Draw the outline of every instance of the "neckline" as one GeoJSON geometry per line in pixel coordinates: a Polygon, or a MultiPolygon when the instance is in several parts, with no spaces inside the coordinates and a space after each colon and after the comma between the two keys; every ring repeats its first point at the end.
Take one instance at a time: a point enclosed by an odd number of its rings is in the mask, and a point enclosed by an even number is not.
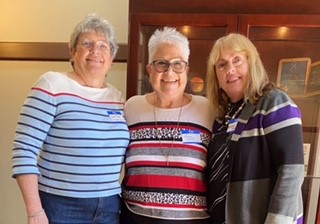
{"type": "Polygon", "coordinates": [[[167,107],[169,108],[163,107],[159,107],[154,104],[155,99],[155,95],[151,95],[149,94],[151,94],[152,93],[148,93],[143,96],[145,99],[147,103],[151,108],[155,108],[160,111],[169,111],[180,110],[180,109],[182,105],[182,109],[183,109],[191,104],[194,99],[193,98],[194,96],[190,94],[191,95],[187,96],[186,97],[185,92],[182,99],[184,104],[181,105],[177,107],[167,107]],[[149,95],[150,95],[151,96],[147,96],[149,95]]]}
{"type": "Polygon", "coordinates": [[[87,85],[84,79],[80,76],[76,74],[74,73],[76,72],[70,71],[72,72],[67,72],[63,73],[64,75],[75,83],[79,86],[85,88],[95,89],[97,90],[106,89],[108,86],[108,84],[104,82],[102,87],[94,87],[87,85]]]}
{"type": "Polygon", "coordinates": [[[227,113],[225,114],[224,121],[224,125],[227,126],[228,126],[229,122],[234,119],[238,117],[243,109],[246,103],[247,102],[243,99],[242,99],[237,102],[233,103],[229,103],[227,113]]]}

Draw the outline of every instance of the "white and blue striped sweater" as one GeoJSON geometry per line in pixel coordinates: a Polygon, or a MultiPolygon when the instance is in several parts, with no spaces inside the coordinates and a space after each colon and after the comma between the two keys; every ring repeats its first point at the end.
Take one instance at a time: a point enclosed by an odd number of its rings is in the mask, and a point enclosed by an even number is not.
{"type": "Polygon", "coordinates": [[[126,148],[129,142],[129,132],[123,116],[123,101],[120,93],[116,88],[109,84],[103,89],[84,87],[64,74],[56,72],[48,72],[42,76],[32,89],[22,108],[16,131],[13,148],[13,177],[23,174],[39,174],[39,190],[49,193],[63,196],[85,198],[110,196],[121,192],[119,181],[120,174],[126,148]]]}

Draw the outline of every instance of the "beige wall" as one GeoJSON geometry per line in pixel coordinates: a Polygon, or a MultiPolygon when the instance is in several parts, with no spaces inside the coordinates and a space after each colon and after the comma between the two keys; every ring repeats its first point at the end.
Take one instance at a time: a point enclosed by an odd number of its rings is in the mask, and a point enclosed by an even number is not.
{"type": "MultiPolygon", "coordinates": [[[[0,42],[14,41],[29,42],[68,42],[70,33],[76,23],[80,21],[87,13],[96,12],[102,15],[113,23],[116,29],[117,39],[119,43],[127,43],[128,17],[128,0],[58,0],[30,0],[26,1],[18,0],[0,0],[0,42]]],[[[16,122],[21,106],[31,86],[42,73],[49,70],[63,71],[70,70],[70,65],[66,62],[50,62],[0,61],[0,101],[1,105],[0,114],[0,145],[1,149],[0,162],[0,224],[21,224],[26,223],[26,215],[23,202],[15,180],[11,178],[11,151],[16,122]]],[[[114,84],[117,87],[125,94],[126,84],[126,64],[115,63],[108,75],[107,81],[114,84]]]]}

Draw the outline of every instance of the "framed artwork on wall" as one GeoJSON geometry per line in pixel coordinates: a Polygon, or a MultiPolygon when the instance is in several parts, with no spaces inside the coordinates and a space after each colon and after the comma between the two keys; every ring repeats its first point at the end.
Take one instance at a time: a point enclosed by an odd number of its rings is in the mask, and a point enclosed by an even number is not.
{"type": "Polygon", "coordinates": [[[310,70],[309,79],[307,85],[307,93],[320,93],[320,61],[319,61],[312,63],[310,66],[310,70]]]}
{"type": "Polygon", "coordinates": [[[304,94],[306,91],[306,85],[308,84],[310,71],[311,59],[307,57],[303,58],[285,58],[280,60],[279,62],[277,78],[277,83],[276,81],[277,86],[283,89],[288,93],[295,94],[304,94]]]}

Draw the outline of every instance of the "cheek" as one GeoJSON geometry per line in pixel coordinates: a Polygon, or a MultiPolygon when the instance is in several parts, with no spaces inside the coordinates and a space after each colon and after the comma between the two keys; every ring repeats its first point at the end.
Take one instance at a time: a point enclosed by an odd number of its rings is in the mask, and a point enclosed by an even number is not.
{"type": "Polygon", "coordinates": [[[226,77],[226,76],[224,72],[216,72],[216,76],[219,84],[220,86],[223,85],[224,81],[225,83],[226,77]]]}
{"type": "Polygon", "coordinates": [[[86,53],[80,50],[78,50],[74,52],[73,57],[74,60],[81,60],[85,58],[86,57],[86,53]]]}
{"type": "Polygon", "coordinates": [[[248,64],[246,63],[243,64],[243,65],[238,68],[238,72],[242,75],[244,76],[248,76],[249,70],[248,64]]]}
{"type": "Polygon", "coordinates": [[[159,81],[160,83],[160,79],[159,76],[158,76],[154,74],[149,74],[149,82],[153,85],[158,83],[159,81]]]}

